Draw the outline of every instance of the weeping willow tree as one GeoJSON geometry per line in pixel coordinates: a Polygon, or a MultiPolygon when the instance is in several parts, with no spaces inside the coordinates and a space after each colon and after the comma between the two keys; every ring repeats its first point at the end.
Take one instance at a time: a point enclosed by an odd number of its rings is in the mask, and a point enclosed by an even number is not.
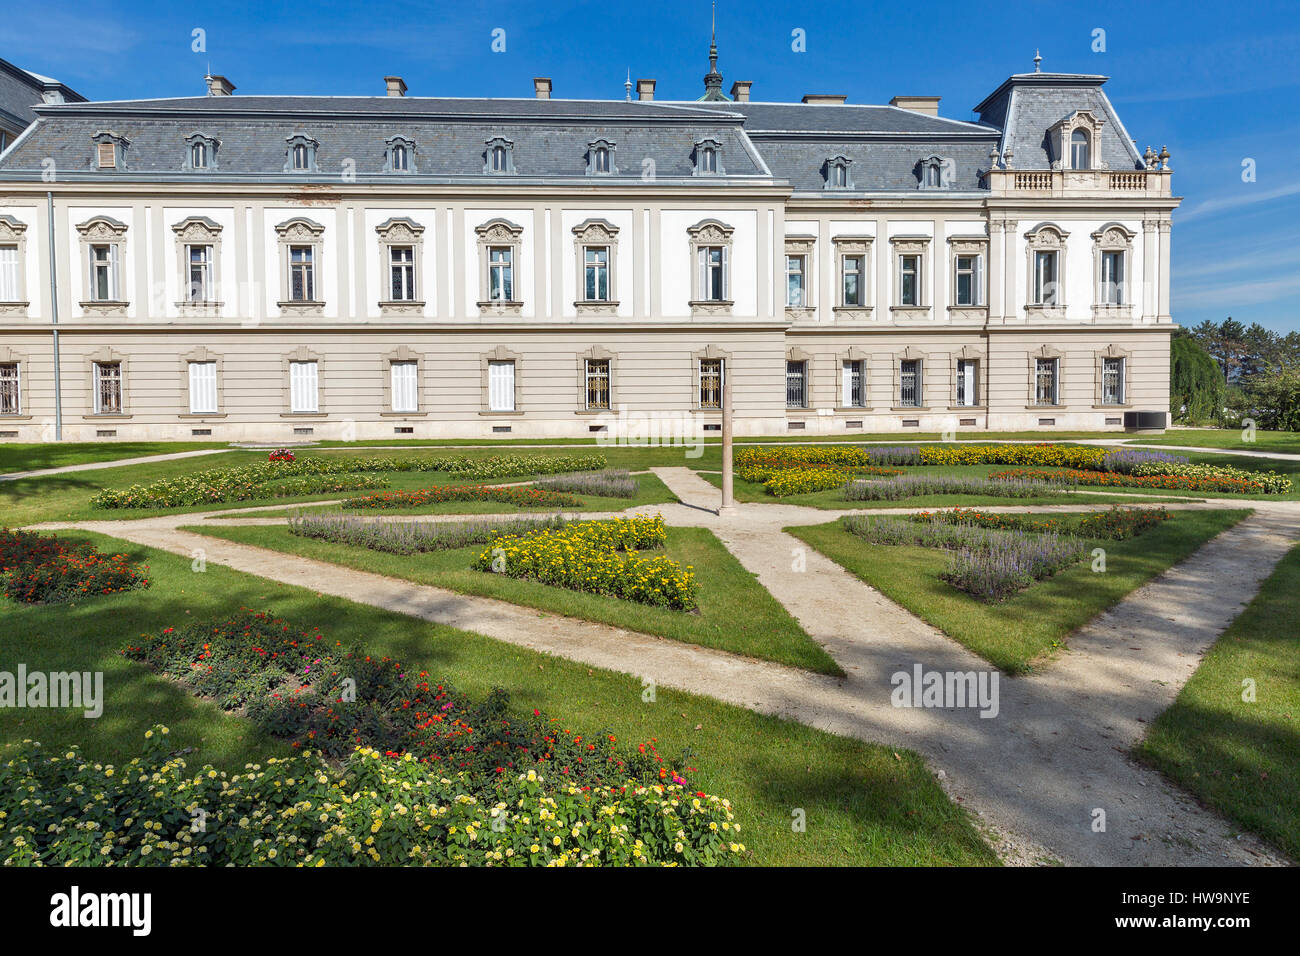
{"type": "Polygon", "coordinates": [[[1172,338],[1170,354],[1171,367],[1170,386],[1171,419],[1192,424],[1204,423],[1216,419],[1225,405],[1226,383],[1220,366],[1203,347],[1190,337],[1183,335],[1172,338]]]}

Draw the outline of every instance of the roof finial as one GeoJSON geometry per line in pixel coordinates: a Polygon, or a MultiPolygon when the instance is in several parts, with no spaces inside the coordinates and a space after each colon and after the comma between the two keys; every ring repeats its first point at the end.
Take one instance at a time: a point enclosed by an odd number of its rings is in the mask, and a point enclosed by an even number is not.
{"type": "Polygon", "coordinates": [[[630,68],[628,68],[627,74],[627,78],[625,82],[625,99],[630,102],[633,85],[630,76],[630,68]]]}
{"type": "Polygon", "coordinates": [[[712,8],[712,16],[711,39],[709,51],[710,70],[704,79],[706,91],[701,99],[705,101],[726,101],[728,97],[722,92],[723,78],[717,68],[718,54],[716,40],[716,0],[713,1],[712,8]]]}
{"type": "Polygon", "coordinates": [[[1038,73],[1041,72],[1040,66],[1042,59],[1040,52],[1037,48],[1033,60],[1035,67],[1034,73],[1038,73]]]}

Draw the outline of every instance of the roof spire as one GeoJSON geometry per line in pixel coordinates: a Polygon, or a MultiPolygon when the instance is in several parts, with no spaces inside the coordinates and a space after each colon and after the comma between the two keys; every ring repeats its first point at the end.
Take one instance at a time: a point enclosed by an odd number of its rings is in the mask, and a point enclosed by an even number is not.
{"type": "Polygon", "coordinates": [[[630,102],[632,97],[631,97],[633,86],[630,76],[630,66],[627,72],[627,78],[624,85],[625,87],[625,99],[630,102]]]}
{"type": "Polygon", "coordinates": [[[1034,73],[1042,72],[1040,66],[1042,59],[1040,52],[1037,48],[1033,60],[1035,67],[1034,73]]]}
{"type": "Polygon", "coordinates": [[[705,93],[701,101],[727,101],[727,96],[722,92],[723,82],[723,77],[717,68],[718,54],[716,40],[716,0],[713,1],[712,8],[712,17],[711,40],[709,50],[710,71],[704,78],[705,93]]]}

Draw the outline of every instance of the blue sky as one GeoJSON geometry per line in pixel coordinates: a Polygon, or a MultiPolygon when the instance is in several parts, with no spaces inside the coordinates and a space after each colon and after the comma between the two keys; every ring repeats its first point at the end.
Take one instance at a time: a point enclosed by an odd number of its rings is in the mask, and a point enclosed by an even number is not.
{"type": "MultiPolygon", "coordinates": [[[[1042,49],[1044,70],[1108,74],[1107,91],[1139,148],[1169,146],[1175,192],[1186,199],[1175,216],[1173,312],[1184,326],[1231,316],[1282,331],[1300,329],[1300,20],[1294,2],[1237,4],[1147,2],[851,4],[852,21],[831,25],[826,14],[836,5],[721,1],[718,8],[720,68],[726,80],[751,79],[755,99],[796,101],[806,92],[847,93],[852,103],[882,103],[897,94],[942,95],[941,115],[962,119],[1010,73],[1031,70],[1034,48],[1042,49]],[[791,31],[806,31],[806,53],[792,51],[791,31]],[[1245,160],[1254,160],[1255,181],[1242,181],[1245,160]],[[1096,30],[1104,30],[1105,52],[1094,52],[1096,30]]],[[[620,98],[625,76],[657,78],[661,98],[694,98],[703,90],[710,12],[708,0],[659,0],[653,3],[521,2],[426,4],[389,0],[381,4],[224,2],[196,5],[156,2],[38,5],[2,0],[0,56],[31,70],[55,76],[92,98],[198,95],[206,68],[231,77],[241,93],[382,94],[384,74],[403,75],[412,95],[529,96],[532,76],[552,76],[557,97],[620,98]],[[491,52],[492,30],[505,30],[505,53],[491,52]],[[206,52],[193,52],[192,30],[205,30],[206,52]]]]}

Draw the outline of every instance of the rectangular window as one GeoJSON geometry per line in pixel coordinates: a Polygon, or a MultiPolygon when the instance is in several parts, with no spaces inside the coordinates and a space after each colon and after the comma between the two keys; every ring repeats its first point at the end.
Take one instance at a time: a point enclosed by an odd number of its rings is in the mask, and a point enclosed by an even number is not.
{"type": "Polygon", "coordinates": [[[490,361],[488,365],[489,411],[514,411],[516,406],[515,399],[515,363],[511,361],[490,361]]]}
{"type": "Polygon", "coordinates": [[[416,297],[414,251],[413,246],[390,246],[390,286],[391,302],[414,301],[416,297]]]}
{"type": "Polygon", "coordinates": [[[1111,358],[1102,359],[1102,404],[1111,405],[1120,405],[1125,403],[1125,359],[1121,357],[1111,358]]]}
{"type": "Polygon", "coordinates": [[[803,307],[806,302],[806,279],[805,274],[806,258],[801,255],[786,255],[786,287],[787,295],[786,306],[796,308],[803,307]]]}
{"type": "Polygon", "coordinates": [[[15,302],[20,301],[19,291],[20,287],[19,276],[18,245],[0,245],[0,302],[15,302]]]}
{"type": "Polygon", "coordinates": [[[956,404],[960,406],[975,406],[979,404],[978,397],[978,360],[961,359],[957,361],[956,404]]]}
{"type": "Polygon", "coordinates": [[[513,291],[513,247],[489,247],[489,301],[510,302],[515,301],[513,291]]]}
{"type": "Polygon", "coordinates": [[[93,364],[94,414],[120,414],[122,410],[122,373],[120,363],[115,362],[103,363],[97,362],[93,364]]]}
{"type": "Polygon", "coordinates": [[[585,381],[586,409],[610,409],[610,364],[608,359],[587,359],[585,363],[585,381]]]}
{"type": "Polygon", "coordinates": [[[702,409],[722,409],[724,365],[723,359],[699,359],[699,404],[702,409]]]}
{"type": "Polygon", "coordinates": [[[861,360],[844,360],[842,365],[841,407],[865,407],[865,362],[861,360]]]}
{"type": "Polygon", "coordinates": [[[922,365],[921,360],[901,360],[899,372],[900,378],[900,407],[922,407],[922,365]]]}
{"type": "Polygon", "coordinates": [[[842,284],[842,305],[848,307],[861,307],[864,303],[863,287],[864,271],[864,257],[860,255],[846,255],[841,258],[842,284]]]}
{"type": "Polygon", "coordinates": [[[699,250],[699,267],[700,271],[699,282],[701,300],[718,302],[727,301],[726,248],[721,246],[701,246],[699,250]]]}
{"type": "Polygon", "coordinates": [[[21,415],[20,369],[18,363],[2,363],[0,367],[0,415],[21,415]]]}
{"type": "Polygon", "coordinates": [[[1058,405],[1058,374],[1059,360],[1055,358],[1037,358],[1035,362],[1035,403],[1041,405],[1058,405]]]}
{"type": "Polygon", "coordinates": [[[418,399],[417,380],[418,362],[411,360],[391,361],[390,370],[391,396],[392,412],[415,412],[418,408],[418,399]]]}
{"type": "Polygon", "coordinates": [[[212,245],[186,245],[186,255],[188,270],[188,288],[187,301],[195,304],[210,301],[215,297],[211,294],[212,288],[212,245]]]}
{"type": "Polygon", "coordinates": [[[97,145],[97,154],[98,166],[101,168],[115,168],[116,146],[112,143],[101,143],[97,145]]]}
{"type": "Polygon", "coordinates": [[[1057,268],[1057,251],[1052,251],[1035,251],[1034,256],[1034,303],[1046,306],[1059,306],[1057,268]]]}
{"type": "Polygon", "coordinates": [[[915,307],[920,306],[921,260],[920,255],[900,255],[899,260],[899,305],[915,307]]]}
{"type": "Polygon", "coordinates": [[[1125,304],[1124,287],[1124,275],[1125,255],[1123,251],[1106,251],[1101,254],[1101,304],[1108,306],[1120,306],[1125,304]]]}
{"type": "Polygon", "coordinates": [[[290,367],[290,411],[298,413],[318,413],[318,366],[316,361],[294,361],[289,363],[290,367]]]}
{"type": "Polygon", "coordinates": [[[955,306],[978,307],[982,305],[982,257],[978,255],[958,255],[955,260],[955,306]]]}
{"type": "Polygon", "coordinates": [[[290,301],[315,302],[314,273],[314,246],[291,246],[289,251],[290,263],[290,301]]]}
{"type": "Polygon", "coordinates": [[[610,300],[609,285],[609,248],[605,246],[584,246],[584,286],[583,295],[586,302],[605,302],[610,300]]]}
{"type": "Polygon", "coordinates": [[[119,301],[118,268],[118,246],[104,244],[89,246],[90,265],[91,298],[95,301],[113,302],[119,301]]]}
{"type": "Polygon", "coordinates": [[[800,360],[789,360],[786,364],[786,407],[791,408],[803,408],[807,406],[807,362],[800,360]]]}
{"type": "Polygon", "coordinates": [[[189,410],[192,414],[217,413],[217,363],[213,361],[197,361],[188,363],[189,379],[189,410]]]}

